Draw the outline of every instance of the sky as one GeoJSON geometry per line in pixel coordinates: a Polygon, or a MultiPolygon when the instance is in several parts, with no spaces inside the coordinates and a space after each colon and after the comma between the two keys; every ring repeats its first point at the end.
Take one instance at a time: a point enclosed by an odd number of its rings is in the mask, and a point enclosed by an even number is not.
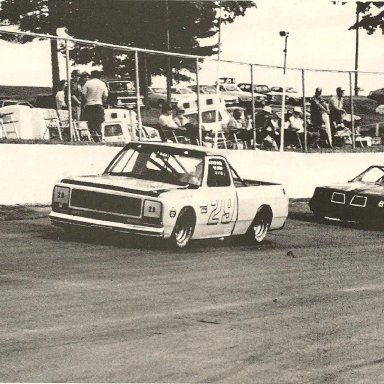
{"type": "MultiPolygon", "coordinates": [[[[222,47],[221,59],[283,66],[284,38],[279,35],[279,31],[288,31],[287,67],[354,70],[355,32],[347,29],[355,22],[355,2],[347,0],[345,5],[335,5],[329,0],[256,0],[257,8],[249,9],[245,16],[237,18],[234,23],[223,26],[221,35],[222,47]]],[[[30,85],[51,86],[49,43],[44,41],[20,45],[0,41],[1,60],[0,65],[0,85],[30,85]]],[[[370,36],[361,29],[360,36],[359,69],[363,71],[384,71],[384,36],[380,31],[370,36]]],[[[249,66],[207,62],[200,71],[200,81],[213,84],[217,75],[235,77],[238,82],[250,82],[250,71],[249,66]]],[[[255,83],[272,86],[284,83],[301,91],[301,71],[287,71],[285,78],[281,69],[267,69],[254,66],[254,75],[255,83]]],[[[306,71],[305,75],[306,93],[313,93],[315,86],[322,86],[324,93],[334,92],[334,88],[339,85],[349,89],[349,75],[306,71]]],[[[366,93],[373,89],[384,87],[384,75],[360,75],[359,84],[366,93]]],[[[65,61],[61,60],[61,75],[65,76],[65,61]]],[[[157,79],[157,84],[165,80],[157,79]]]]}

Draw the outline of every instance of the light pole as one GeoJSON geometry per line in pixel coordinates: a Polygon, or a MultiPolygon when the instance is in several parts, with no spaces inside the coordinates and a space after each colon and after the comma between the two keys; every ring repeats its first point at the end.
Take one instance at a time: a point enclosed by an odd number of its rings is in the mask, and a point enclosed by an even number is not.
{"type": "Polygon", "coordinates": [[[284,141],[285,119],[285,105],[286,81],[285,76],[286,72],[287,50],[287,42],[289,34],[289,32],[285,31],[281,31],[279,32],[280,36],[285,38],[284,51],[284,60],[283,75],[284,73],[282,84],[283,91],[282,94],[282,102],[281,121],[280,142],[280,152],[284,152],[284,141]]]}
{"type": "Polygon", "coordinates": [[[279,32],[280,36],[285,37],[285,47],[283,53],[284,51],[284,75],[286,72],[286,67],[287,51],[287,41],[289,36],[289,32],[285,31],[281,31],[279,32]]]}

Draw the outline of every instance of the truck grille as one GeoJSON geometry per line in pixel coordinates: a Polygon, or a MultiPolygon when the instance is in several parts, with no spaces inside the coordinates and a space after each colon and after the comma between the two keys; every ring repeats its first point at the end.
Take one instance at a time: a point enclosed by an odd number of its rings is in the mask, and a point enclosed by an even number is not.
{"type": "Polygon", "coordinates": [[[71,207],[89,209],[97,211],[108,212],[126,215],[140,217],[141,213],[141,199],[133,197],[114,195],[91,191],[76,189],[72,189],[70,204],[71,207]]]}

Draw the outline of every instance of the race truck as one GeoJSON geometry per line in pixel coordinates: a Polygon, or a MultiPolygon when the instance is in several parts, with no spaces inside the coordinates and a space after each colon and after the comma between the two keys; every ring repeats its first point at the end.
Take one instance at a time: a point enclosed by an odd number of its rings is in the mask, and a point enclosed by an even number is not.
{"type": "Polygon", "coordinates": [[[219,238],[242,234],[249,241],[259,243],[264,239],[268,231],[283,228],[288,212],[288,197],[282,185],[270,182],[242,179],[232,166],[228,163],[223,151],[188,145],[147,142],[131,142],[120,151],[101,175],[64,178],[54,186],[50,219],[53,224],[69,232],[95,227],[133,234],[159,237],[167,240],[173,247],[181,249],[187,246],[192,239],[219,238]]]}

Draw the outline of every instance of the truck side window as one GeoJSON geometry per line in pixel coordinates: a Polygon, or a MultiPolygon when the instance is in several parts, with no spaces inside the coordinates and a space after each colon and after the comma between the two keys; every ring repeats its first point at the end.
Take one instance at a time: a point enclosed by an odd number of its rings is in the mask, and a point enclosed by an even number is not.
{"type": "Polygon", "coordinates": [[[207,187],[225,187],[231,185],[231,180],[226,163],[222,160],[218,159],[210,159],[208,166],[207,187]]]}

